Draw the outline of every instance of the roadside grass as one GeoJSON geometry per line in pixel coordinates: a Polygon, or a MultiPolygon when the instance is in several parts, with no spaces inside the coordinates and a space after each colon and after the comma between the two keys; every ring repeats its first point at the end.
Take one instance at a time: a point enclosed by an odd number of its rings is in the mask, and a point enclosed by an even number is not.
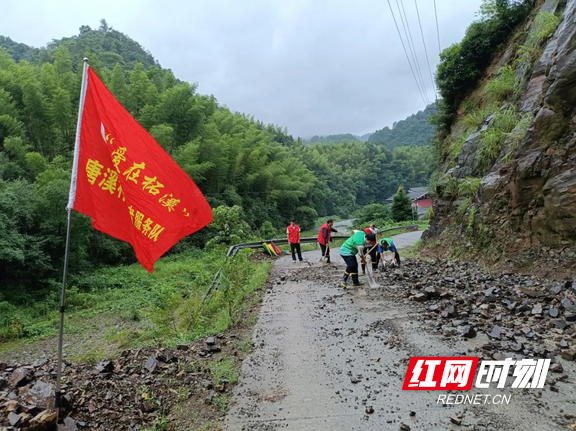
{"type": "Polygon", "coordinates": [[[401,258],[420,258],[421,256],[420,251],[422,247],[423,243],[421,239],[419,239],[414,245],[406,247],[400,250],[399,251],[401,258]]]}
{"type": "MultiPolygon", "coordinates": [[[[196,249],[176,255],[158,260],[153,274],[149,274],[139,264],[103,269],[91,273],[71,275],[67,293],[65,343],[79,342],[80,348],[70,350],[69,359],[90,362],[115,355],[120,350],[128,348],[162,344],[168,346],[190,342],[208,335],[221,333],[237,322],[241,313],[253,306],[258,299],[254,292],[265,284],[269,274],[271,262],[252,262],[248,253],[243,253],[225,263],[225,250],[214,250],[207,253],[196,249]],[[219,287],[206,296],[207,291],[216,271],[223,266],[219,287]]],[[[59,319],[59,289],[54,289],[44,300],[24,305],[15,306],[5,301],[0,303],[0,355],[23,349],[30,343],[49,339],[57,335],[59,319]]]]}
{"type": "Polygon", "coordinates": [[[219,362],[215,362],[209,363],[211,371],[216,381],[216,384],[222,384],[224,380],[228,383],[233,384],[237,382],[239,375],[239,371],[237,363],[232,359],[227,359],[219,362]]]}

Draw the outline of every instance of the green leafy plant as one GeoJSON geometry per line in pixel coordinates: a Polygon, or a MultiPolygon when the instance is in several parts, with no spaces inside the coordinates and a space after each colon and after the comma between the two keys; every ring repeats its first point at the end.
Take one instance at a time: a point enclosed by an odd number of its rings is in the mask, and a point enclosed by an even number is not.
{"type": "Polygon", "coordinates": [[[532,65],[538,58],[541,54],[543,45],[552,35],[560,22],[560,17],[552,13],[543,11],[538,13],[534,20],[532,28],[524,45],[520,46],[518,50],[515,62],[516,67],[522,64],[532,65]]]}
{"type": "Polygon", "coordinates": [[[449,149],[449,158],[455,162],[457,161],[460,154],[462,150],[462,148],[466,139],[465,135],[463,135],[456,141],[451,143],[449,149]]]}
{"type": "Polygon", "coordinates": [[[473,198],[476,194],[480,188],[480,184],[481,178],[467,177],[458,182],[458,194],[460,197],[473,198]]]}
{"type": "Polygon", "coordinates": [[[226,413],[228,409],[230,399],[225,395],[220,395],[216,397],[215,397],[213,402],[219,408],[222,413],[226,413]]]}
{"type": "Polygon", "coordinates": [[[520,122],[516,126],[509,134],[510,140],[509,138],[510,145],[507,152],[502,159],[503,163],[508,163],[512,158],[518,148],[520,143],[526,134],[529,127],[533,119],[533,114],[529,113],[526,113],[522,115],[520,122]]]}
{"type": "Polygon", "coordinates": [[[230,383],[236,383],[238,379],[239,375],[239,371],[237,365],[233,359],[221,360],[223,361],[215,362],[210,364],[210,368],[212,373],[213,374],[217,384],[221,384],[222,380],[226,380],[230,383]]]}
{"type": "Polygon", "coordinates": [[[519,117],[514,106],[511,106],[496,113],[492,122],[488,130],[483,133],[480,139],[480,146],[476,157],[480,168],[484,173],[491,168],[503,149],[505,139],[518,123],[519,117]]]}
{"type": "Polygon", "coordinates": [[[498,101],[506,100],[508,97],[518,93],[519,89],[519,83],[517,79],[516,71],[511,65],[506,65],[501,68],[496,77],[491,80],[485,85],[484,90],[486,94],[491,100],[498,101]]]}

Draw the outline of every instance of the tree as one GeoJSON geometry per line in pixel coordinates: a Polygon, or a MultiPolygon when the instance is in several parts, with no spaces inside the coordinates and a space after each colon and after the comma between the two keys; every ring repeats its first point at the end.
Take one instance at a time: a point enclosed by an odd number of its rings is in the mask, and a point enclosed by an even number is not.
{"type": "Polygon", "coordinates": [[[126,83],[126,79],[123,68],[117,63],[114,67],[112,74],[111,82],[110,86],[110,90],[121,104],[126,107],[128,99],[128,87],[126,83]]]}
{"type": "Polygon", "coordinates": [[[392,217],[395,222],[407,221],[412,219],[412,211],[411,200],[407,195],[403,187],[401,185],[398,189],[396,194],[393,199],[392,207],[391,214],[392,212],[392,217]]]}
{"type": "Polygon", "coordinates": [[[100,25],[99,30],[105,33],[112,29],[108,27],[108,25],[105,19],[101,19],[100,21],[100,25]]]}
{"type": "Polygon", "coordinates": [[[130,82],[128,102],[129,110],[133,115],[138,115],[141,109],[148,103],[150,95],[150,91],[153,86],[145,72],[142,63],[137,63],[132,71],[130,75],[130,82]]]}
{"type": "Polygon", "coordinates": [[[374,203],[366,206],[357,212],[356,217],[356,223],[364,225],[367,225],[371,223],[376,223],[378,224],[382,222],[390,219],[390,212],[386,206],[381,204],[374,203]]]}

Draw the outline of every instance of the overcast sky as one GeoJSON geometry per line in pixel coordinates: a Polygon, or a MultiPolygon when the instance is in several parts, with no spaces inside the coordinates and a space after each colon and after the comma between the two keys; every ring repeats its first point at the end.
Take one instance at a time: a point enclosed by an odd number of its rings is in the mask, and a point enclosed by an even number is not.
{"type": "MultiPolygon", "coordinates": [[[[51,40],[77,34],[81,24],[97,28],[101,18],[105,18],[110,26],[132,37],[155,56],[163,67],[172,69],[178,78],[199,84],[199,93],[215,95],[219,102],[232,110],[247,113],[262,121],[288,127],[289,134],[305,137],[341,133],[364,134],[388,126],[425,107],[404,53],[387,1],[379,0],[174,0],[170,1],[148,0],[1,0],[0,34],[38,48],[51,40]]],[[[482,0],[436,0],[442,49],[460,40],[479,7],[482,0]]],[[[404,0],[404,6],[429,100],[434,100],[434,94],[422,42],[414,0],[404,0]]],[[[433,73],[439,58],[433,0],[417,0],[431,67],[433,73]]],[[[404,37],[396,0],[390,0],[404,37]]]]}

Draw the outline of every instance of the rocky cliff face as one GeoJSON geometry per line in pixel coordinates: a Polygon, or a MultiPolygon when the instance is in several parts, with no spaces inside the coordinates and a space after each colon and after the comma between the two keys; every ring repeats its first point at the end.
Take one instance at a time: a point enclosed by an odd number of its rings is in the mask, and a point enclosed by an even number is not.
{"type": "Polygon", "coordinates": [[[460,242],[468,250],[489,249],[494,256],[503,256],[506,252],[530,249],[540,245],[553,248],[576,246],[576,0],[561,1],[547,1],[536,10],[526,28],[515,38],[487,73],[487,80],[518,57],[519,47],[527,45],[532,33],[536,31],[535,24],[537,13],[545,12],[562,18],[545,45],[541,47],[537,61],[531,64],[516,64],[515,70],[520,84],[513,102],[501,101],[498,106],[499,112],[488,115],[472,133],[462,125],[462,118],[453,126],[450,140],[462,142],[460,152],[451,165],[445,161],[443,177],[438,181],[433,220],[426,236],[430,243],[436,241],[446,244],[446,239],[462,238],[460,242]],[[482,168],[482,136],[493,127],[494,116],[509,109],[512,102],[518,119],[522,119],[511,132],[506,134],[498,156],[492,166],[482,168]],[[464,197],[458,192],[464,179],[476,176],[480,185],[469,197],[469,201],[463,203],[464,197]]]}

